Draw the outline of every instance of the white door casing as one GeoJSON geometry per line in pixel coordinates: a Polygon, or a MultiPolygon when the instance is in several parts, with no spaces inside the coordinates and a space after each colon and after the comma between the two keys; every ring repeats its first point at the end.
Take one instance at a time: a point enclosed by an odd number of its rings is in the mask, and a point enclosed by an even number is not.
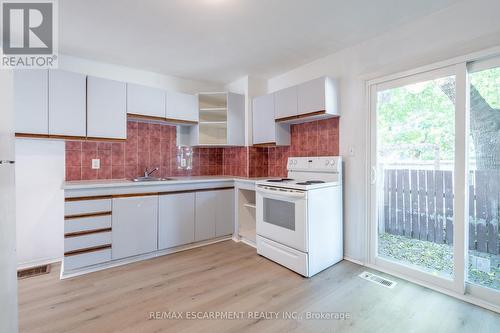
{"type": "Polygon", "coordinates": [[[0,99],[1,103],[0,122],[0,161],[3,161],[0,165],[0,332],[18,332],[18,324],[17,287],[16,260],[16,251],[15,247],[16,243],[15,204],[15,172],[14,165],[9,161],[14,161],[14,128],[13,89],[13,72],[4,70],[0,76],[0,99]]]}

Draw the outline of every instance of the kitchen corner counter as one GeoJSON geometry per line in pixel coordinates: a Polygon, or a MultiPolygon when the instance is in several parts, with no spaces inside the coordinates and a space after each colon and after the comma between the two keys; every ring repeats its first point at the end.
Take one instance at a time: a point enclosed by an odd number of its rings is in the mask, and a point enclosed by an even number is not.
{"type": "Polygon", "coordinates": [[[136,182],[127,179],[105,180],[72,181],[66,181],[62,183],[62,190],[91,189],[125,187],[150,186],[167,185],[190,184],[213,182],[221,182],[234,181],[248,183],[254,183],[259,180],[268,179],[264,177],[254,178],[250,178],[230,176],[193,176],[189,177],[169,177],[169,180],[160,181],[136,182]]]}
{"type": "Polygon", "coordinates": [[[191,177],[169,177],[169,180],[162,181],[136,182],[127,179],[113,180],[72,181],[63,182],[62,188],[65,192],[65,197],[76,197],[90,195],[103,195],[141,193],[168,192],[227,187],[237,184],[241,184],[254,185],[256,181],[264,178],[249,178],[229,176],[193,176],[191,177]]]}

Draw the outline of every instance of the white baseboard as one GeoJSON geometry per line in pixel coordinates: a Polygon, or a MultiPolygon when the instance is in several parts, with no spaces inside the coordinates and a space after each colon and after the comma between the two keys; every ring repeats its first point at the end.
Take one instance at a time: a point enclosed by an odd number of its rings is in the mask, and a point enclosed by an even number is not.
{"type": "Polygon", "coordinates": [[[365,266],[365,263],[359,260],[351,258],[347,256],[344,256],[343,259],[354,263],[362,266],[365,266]]]}
{"type": "Polygon", "coordinates": [[[48,259],[43,259],[26,262],[20,263],[18,263],[17,270],[22,270],[44,265],[58,263],[62,262],[62,258],[50,258],[48,259]]]}

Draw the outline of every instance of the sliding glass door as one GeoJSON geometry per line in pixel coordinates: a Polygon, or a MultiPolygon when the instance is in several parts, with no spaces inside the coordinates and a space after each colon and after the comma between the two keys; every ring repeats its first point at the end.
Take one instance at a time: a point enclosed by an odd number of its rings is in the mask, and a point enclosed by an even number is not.
{"type": "Polygon", "coordinates": [[[469,120],[470,127],[468,168],[469,166],[468,198],[469,212],[467,221],[468,227],[468,257],[466,277],[468,282],[473,286],[483,287],[483,292],[487,292],[487,287],[500,292],[500,237],[499,233],[500,207],[500,62],[497,58],[487,61],[472,63],[469,67],[470,105],[469,120]]]}
{"type": "Polygon", "coordinates": [[[500,307],[500,58],[480,62],[462,63],[370,84],[371,111],[370,115],[371,145],[370,256],[371,263],[382,269],[409,277],[427,285],[449,290],[457,294],[467,294],[500,307]]]}
{"type": "Polygon", "coordinates": [[[378,220],[378,256],[439,276],[451,278],[454,270],[453,253],[454,228],[453,209],[453,183],[455,130],[454,126],[455,110],[455,75],[448,75],[432,79],[410,83],[377,91],[377,169],[381,181],[377,183],[377,192],[380,196],[377,202],[378,220]]]}

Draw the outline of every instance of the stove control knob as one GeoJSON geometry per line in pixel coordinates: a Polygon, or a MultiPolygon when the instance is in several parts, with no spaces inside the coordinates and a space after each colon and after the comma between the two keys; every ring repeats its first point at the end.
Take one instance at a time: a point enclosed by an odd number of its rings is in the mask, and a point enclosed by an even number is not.
{"type": "Polygon", "coordinates": [[[334,167],[335,165],[335,160],[331,160],[330,163],[331,167],[334,167]]]}
{"type": "Polygon", "coordinates": [[[330,163],[330,161],[328,160],[327,161],[326,159],[325,164],[327,167],[330,163]]]}

